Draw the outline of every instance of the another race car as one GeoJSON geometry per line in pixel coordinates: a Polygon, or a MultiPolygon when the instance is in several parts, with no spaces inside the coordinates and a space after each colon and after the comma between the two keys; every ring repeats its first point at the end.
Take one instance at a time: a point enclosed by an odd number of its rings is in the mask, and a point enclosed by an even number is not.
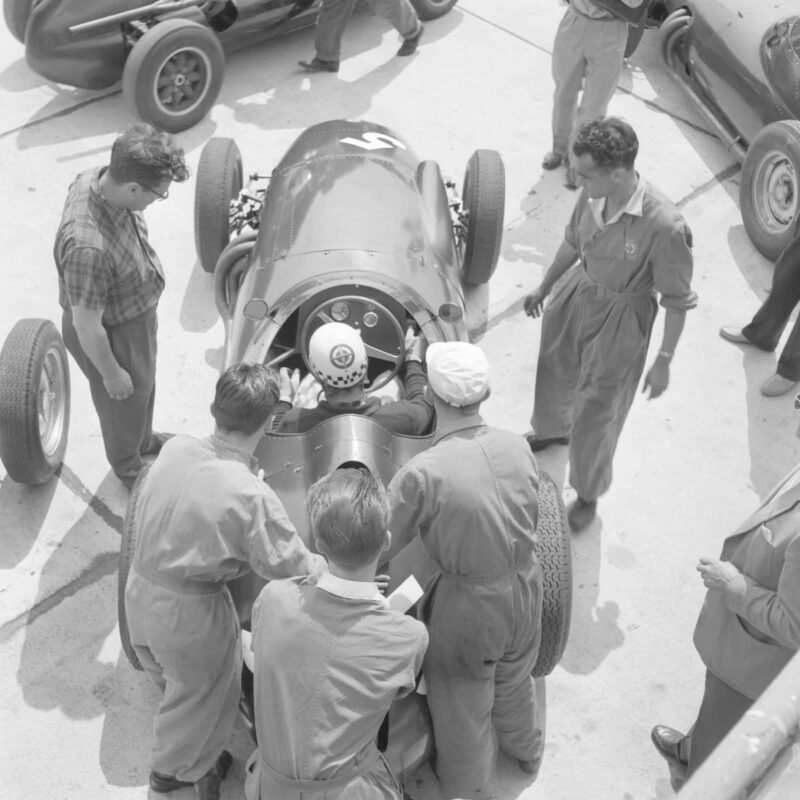
{"type": "MultiPolygon", "coordinates": [[[[407,329],[422,331],[429,342],[467,340],[465,285],[488,282],[497,264],[503,228],[504,172],[499,153],[478,149],[468,163],[461,197],[452,182],[444,182],[437,162],[419,160],[402,136],[378,124],[337,120],[313,126],[300,135],[267,178],[254,174],[242,190],[242,161],[237,147],[231,139],[210,139],[201,157],[196,184],[196,240],[201,264],[214,272],[217,306],[225,323],[224,367],[245,360],[308,371],[308,339],[319,326],[333,319],[360,331],[369,355],[368,393],[382,390],[402,366],[407,329]]],[[[400,466],[432,443],[432,436],[399,436],[368,417],[348,413],[323,422],[305,434],[266,433],[255,453],[266,482],[276,491],[303,539],[308,539],[308,523],[304,500],[308,487],[320,477],[342,466],[363,465],[387,484],[400,466]]],[[[571,606],[571,566],[569,537],[560,492],[545,474],[541,479],[538,553],[544,569],[545,590],[542,646],[534,675],[545,676],[556,666],[566,644],[571,606]]],[[[430,754],[431,736],[425,698],[417,694],[396,703],[390,715],[387,758],[401,775],[415,769],[430,754]]],[[[123,592],[136,542],[136,510],[145,475],[132,490],[120,555],[119,601],[121,641],[133,666],[138,663],[128,641],[123,592]]],[[[390,564],[393,586],[412,573],[423,584],[433,568],[419,549],[409,548],[390,564]]],[[[244,627],[249,626],[251,606],[264,582],[252,572],[229,585],[244,627]]],[[[252,718],[249,690],[252,678],[246,674],[243,710],[252,718]]]]}
{"type": "MultiPolygon", "coordinates": [[[[10,32],[25,45],[27,62],[34,71],[55,82],[92,90],[106,89],[121,80],[124,100],[133,113],[167,131],[178,132],[193,126],[209,112],[219,94],[224,74],[224,51],[234,50],[314,24],[320,0],[229,0],[221,11],[209,17],[202,9],[207,0],[94,0],[3,0],[4,16],[10,32]]],[[[410,0],[421,19],[432,19],[447,13],[458,0],[410,0]]]]}
{"type": "Polygon", "coordinates": [[[741,161],[740,206],[745,229],[758,250],[773,261],[794,237],[800,194],[800,94],[797,90],[800,71],[800,0],[772,0],[766,4],[750,0],[665,0],[671,13],[662,24],[662,53],[666,64],[733,154],[741,161]]]}

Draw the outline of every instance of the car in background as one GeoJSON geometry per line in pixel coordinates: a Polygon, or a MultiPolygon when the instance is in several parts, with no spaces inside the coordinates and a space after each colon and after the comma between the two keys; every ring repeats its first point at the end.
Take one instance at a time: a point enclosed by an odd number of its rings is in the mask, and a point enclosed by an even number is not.
{"type": "MultiPolygon", "coordinates": [[[[219,95],[224,75],[225,52],[249,46],[314,24],[320,0],[229,0],[221,11],[210,16],[201,9],[206,0],[92,0],[3,0],[4,19],[13,36],[25,44],[26,60],[33,71],[54,82],[92,90],[103,90],[121,81],[124,100],[134,114],[164,130],[177,133],[194,125],[208,113],[219,95]]],[[[421,19],[433,19],[447,13],[458,0],[410,0],[421,19]]]]}
{"type": "Polygon", "coordinates": [[[741,161],[740,208],[746,231],[758,250],[773,261],[794,237],[800,209],[800,54],[800,0],[772,0],[763,3],[752,0],[664,0],[670,13],[661,24],[661,51],[665,64],[732,153],[741,161]]]}
{"type": "MultiPolygon", "coordinates": [[[[367,393],[383,391],[402,366],[408,328],[422,332],[429,342],[468,341],[466,292],[468,287],[487,283],[497,264],[503,229],[505,190],[503,163],[495,150],[477,150],[469,160],[460,196],[452,181],[445,181],[435,160],[419,160],[405,139],[386,127],[363,121],[331,120],[309,128],[298,137],[268,176],[254,172],[243,186],[242,158],[233,139],[214,138],[206,144],[198,165],[195,201],[195,232],[198,255],[203,268],[214,273],[216,303],[226,329],[222,369],[244,360],[309,372],[308,345],[311,334],[328,321],[338,321],[359,330],[369,356],[367,393]]],[[[265,479],[278,495],[302,538],[310,539],[305,497],[312,482],[340,467],[362,465],[387,484],[402,465],[432,444],[433,435],[399,436],[369,417],[342,413],[303,433],[282,434],[266,431],[254,454],[265,479]]],[[[569,535],[560,493],[548,476],[541,475],[538,553],[544,572],[543,637],[534,676],[543,677],[556,666],[566,644],[571,606],[571,563],[569,535]]],[[[409,774],[430,756],[432,739],[425,698],[416,693],[395,703],[390,714],[387,758],[398,774],[409,774]]],[[[119,578],[119,616],[121,641],[132,666],[139,664],[128,639],[123,593],[137,538],[136,511],[146,474],[133,487],[122,538],[119,578]]],[[[410,547],[391,562],[392,589],[412,573],[423,585],[434,567],[421,548],[410,547]]],[[[244,629],[249,627],[252,604],[265,581],[251,572],[229,584],[244,629]]],[[[252,674],[244,673],[243,712],[252,723],[252,674]]]]}

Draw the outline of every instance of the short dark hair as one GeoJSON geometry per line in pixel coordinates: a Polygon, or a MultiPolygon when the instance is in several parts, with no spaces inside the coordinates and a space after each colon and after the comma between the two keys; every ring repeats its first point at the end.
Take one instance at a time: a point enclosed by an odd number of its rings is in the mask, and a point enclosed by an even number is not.
{"type": "Polygon", "coordinates": [[[138,124],[131,127],[117,138],[112,145],[108,174],[115,183],[140,182],[151,186],[167,180],[182,182],[188,179],[189,171],[185,163],[183,149],[175,144],[170,135],[148,124],[138,124]]]}
{"type": "Polygon", "coordinates": [[[572,151],[577,157],[586,154],[590,155],[597,166],[612,168],[623,167],[629,170],[633,167],[638,151],[638,139],[634,130],[626,121],[615,117],[609,117],[589,121],[581,126],[573,143],[572,151]]]}
{"type": "Polygon", "coordinates": [[[215,397],[210,409],[218,428],[227,431],[251,434],[264,427],[279,398],[279,376],[275,370],[261,363],[238,363],[226,369],[216,383],[215,397]]]}
{"type": "Polygon", "coordinates": [[[378,556],[382,549],[387,528],[389,508],[386,490],[380,481],[367,468],[340,468],[314,483],[308,491],[306,503],[309,516],[311,533],[321,552],[333,562],[344,567],[356,568],[366,565],[378,556]]]}

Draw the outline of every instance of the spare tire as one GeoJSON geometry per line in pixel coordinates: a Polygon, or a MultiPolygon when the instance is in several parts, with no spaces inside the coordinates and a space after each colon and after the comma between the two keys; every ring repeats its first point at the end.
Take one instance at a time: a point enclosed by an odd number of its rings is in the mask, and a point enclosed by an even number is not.
{"type": "Polygon", "coordinates": [[[149,463],[141,470],[134,483],[130,493],[123,526],[119,559],[118,580],[118,618],[120,637],[123,649],[132,667],[137,670],[144,670],[130,642],[130,636],[125,605],[125,593],[127,581],[135,551],[138,534],[137,521],[139,505],[149,468],[149,463]]]}
{"type": "Polygon", "coordinates": [[[194,228],[196,251],[203,270],[210,274],[214,272],[218,258],[230,240],[230,205],[232,200],[237,198],[243,185],[243,170],[241,154],[235,140],[223,137],[213,137],[204,146],[198,163],[194,207],[194,228]]]}
{"type": "Polygon", "coordinates": [[[749,147],[742,168],[740,184],[740,208],[744,226],[755,247],[767,258],[774,262],[795,236],[800,213],[800,122],[793,120],[781,120],[766,126],[756,135],[749,147]]]}
{"type": "Polygon", "coordinates": [[[505,197],[505,175],[503,163],[499,153],[494,150],[476,150],[467,163],[462,194],[463,211],[466,217],[466,232],[463,248],[462,278],[466,285],[486,284],[494,272],[498,261],[503,232],[505,197]]]}
{"type": "Polygon", "coordinates": [[[537,661],[533,671],[533,677],[544,677],[551,673],[562,657],[568,638],[571,618],[572,598],[572,561],[569,528],[561,494],[550,476],[542,471],[539,484],[539,516],[535,551],[542,568],[543,578],[542,617],[542,631],[540,648],[537,661]]]}
{"type": "Polygon", "coordinates": [[[52,321],[34,318],[19,320],[8,335],[0,353],[0,457],[10,477],[18,483],[35,485],[44,483],[51,478],[62,463],[67,444],[70,412],[70,388],[68,356],[61,336],[52,321]]]}
{"type": "Polygon", "coordinates": [[[456,4],[458,0],[410,0],[412,5],[416,11],[420,20],[431,20],[442,16],[450,11],[456,4]]]}

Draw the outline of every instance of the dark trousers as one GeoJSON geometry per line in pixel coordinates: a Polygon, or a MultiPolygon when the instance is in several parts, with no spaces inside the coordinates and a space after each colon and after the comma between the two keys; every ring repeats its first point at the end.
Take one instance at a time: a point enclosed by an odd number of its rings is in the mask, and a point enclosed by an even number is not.
{"type": "MultiPolygon", "coordinates": [[[[771,351],[775,349],[793,310],[800,300],[800,235],[799,233],[780,255],[775,263],[772,287],[768,296],[749,324],[741,331],[754,345],[764,350],[771,351]]],[[[800,318],[797,319],[780,356],[777,368],[777,374],[792,381],[800,381],[800,318]]]]}
{"type": "Polygon", "coordinates": [[[707,670],[704,694],[696,722],[690,736],[691,741],[687,777],[693,774],[752,705],[753,700],[739,693],[707,670]]]}
{"type": "Polygon", "coordinates": [[[71,310],[64,310],[62,318],[62,331],[65,344],[89,382],[92,400],[99,418],[107,459],[116,475],[130,487],[143,466],[142,454],[157,451],[160,440],[153,434],[152,425],[155,391],[155,380],[157,345],[157,315],[155,306],[127,323],[105,327],[113,354],[119,364],[131,376],[134,392],[125,400],[114,400],[108,395],[101,376],[81,347],[73,322],[71,310]]]}

